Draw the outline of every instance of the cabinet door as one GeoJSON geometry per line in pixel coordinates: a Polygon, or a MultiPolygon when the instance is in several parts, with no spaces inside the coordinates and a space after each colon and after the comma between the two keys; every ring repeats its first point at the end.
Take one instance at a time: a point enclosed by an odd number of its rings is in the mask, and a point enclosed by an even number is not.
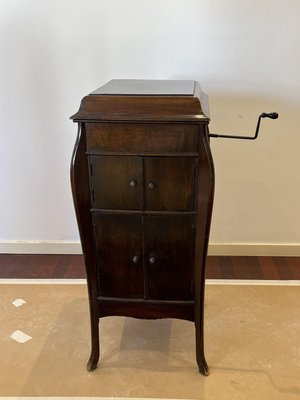
{"type": "Polygon", "coordinates": [[[130,215],[114,215],[95,213],[94,217],[97,257],[99,293],[102,296],[125,298],[144,298],[144,276],[143,265],[142,242],[142,217],[130,215]]]}
{"type": "Polygon", "coordinates": [[[102,209],[141,209],[143,200],[143,187],[142,183],[143,169],[142,167],[143,163],[141,157],[122,156],[90,156],[90,174],[92,190],[92,200],[93,208],[102,209]]]}
{"type": "Polygon", "coordinates": [[[147,268],[148,284],[148,298],[158,300],[193,300],[194,240],[194,216],[178,216],[150,216],[146,217],[146,241],[145,260],[147,268]]]}
{"type": "Polygon", "coordinates": [[[145,208],[148,210],[162,210],[185,211],[189,211],[194,209],[194,185],[196,160],[192,157],[148,157],[145,161],[145,208]]]}

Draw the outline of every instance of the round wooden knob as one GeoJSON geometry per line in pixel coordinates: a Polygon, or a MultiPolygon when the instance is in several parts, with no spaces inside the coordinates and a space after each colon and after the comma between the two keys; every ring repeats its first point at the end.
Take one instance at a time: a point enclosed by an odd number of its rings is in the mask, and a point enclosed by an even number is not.
{"type": "Polygon", "coordinates": [[[149,262],[152,264],[154,264],[156,262],[156,258],[152,256],[152,257],[149,258],[149,262]]]}
{"type": "Polygon", "coordinates": [[[155,188],[155,184],[153,181],[149,182],[148,187],[148,188],[153,189],[155,188]]]}
{"type": "Polygon", "coordinates": [[[129,186],[132,187],[136,187],[137,185],[137,181],[134,179],[130,181],[129,186]]]}
{"type": "Polygon", "coordinates": [[[139,260],[139,257],[138,256],[134,256],[132,260],[135,264],[137,264],[139,260]]]}

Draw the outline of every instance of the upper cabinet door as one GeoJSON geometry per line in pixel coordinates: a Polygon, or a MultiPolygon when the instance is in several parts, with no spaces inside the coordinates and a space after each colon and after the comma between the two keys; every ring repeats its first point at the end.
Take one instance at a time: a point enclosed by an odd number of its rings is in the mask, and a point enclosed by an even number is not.
{"type": "Polygon", "coordinates": [[[193,211],[195,207],[194,190],[194,185],[196,169],[196,159],[192,157],[147,157],[145,161],[145,180],[144,184],[145,190],[145,209],[159,211],[193,211]]]}
{"type": "Polygon", "coordinates": [[[90,175],[92,190],[92,207],[98,209],[108,209],[137,210],[142,208],[143,202],[143,184],[142,180],[143,172],[143,163],[141,157],[125,156],[90,156],[90,175]]]}

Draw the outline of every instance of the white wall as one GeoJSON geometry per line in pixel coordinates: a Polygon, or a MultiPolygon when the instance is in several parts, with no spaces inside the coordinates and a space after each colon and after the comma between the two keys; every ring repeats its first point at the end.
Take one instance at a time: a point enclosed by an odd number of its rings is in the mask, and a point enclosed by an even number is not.
{"type": "Polygon", "coordinates": [[[212,132],[253,134],[257,116],[263,111],[277,111],[281,115],[278,121],[263,120],[260,138],[254,142],[212,139],[216,173],[216,193],[211,235],[211,243],[251,243],[300,244],[300,179],[299,175],[300,123],[300,0],[277,2],[273,0],[163,0],[0,0],[0,48],[1,52],[0,75],[0,178],[1,186],[0,211],[0,241],[19,240],[79,240],[71,197],[69,179],[69,164],[77,128],[68,118],[77,110],[82,97],[112,78],[196,79],[210,98],[212,132]]]}

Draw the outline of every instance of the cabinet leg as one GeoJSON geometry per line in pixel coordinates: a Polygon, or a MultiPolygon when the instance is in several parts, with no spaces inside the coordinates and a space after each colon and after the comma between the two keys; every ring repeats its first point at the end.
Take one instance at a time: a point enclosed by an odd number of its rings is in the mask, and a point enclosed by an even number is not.
{"type": "Polygon", "coordinates": [[[196,358],[198,366],[199,371],[202,375],[207,376],[209,375],[209,369],[205,358],[204,349],[203,327],[203,325],[199,323],[195,322],[196,338],[196,358]]]}
{"type": "Polygon", "coordinates": [[[92,371],[96,369],[97,367],[98,362],[100,353],[99,340],[99,319],[97,315],[97,318],[93,317],[91,317],[91,352],[89,360],[87,364],[87,369],[88,371],[92,371]]]}

